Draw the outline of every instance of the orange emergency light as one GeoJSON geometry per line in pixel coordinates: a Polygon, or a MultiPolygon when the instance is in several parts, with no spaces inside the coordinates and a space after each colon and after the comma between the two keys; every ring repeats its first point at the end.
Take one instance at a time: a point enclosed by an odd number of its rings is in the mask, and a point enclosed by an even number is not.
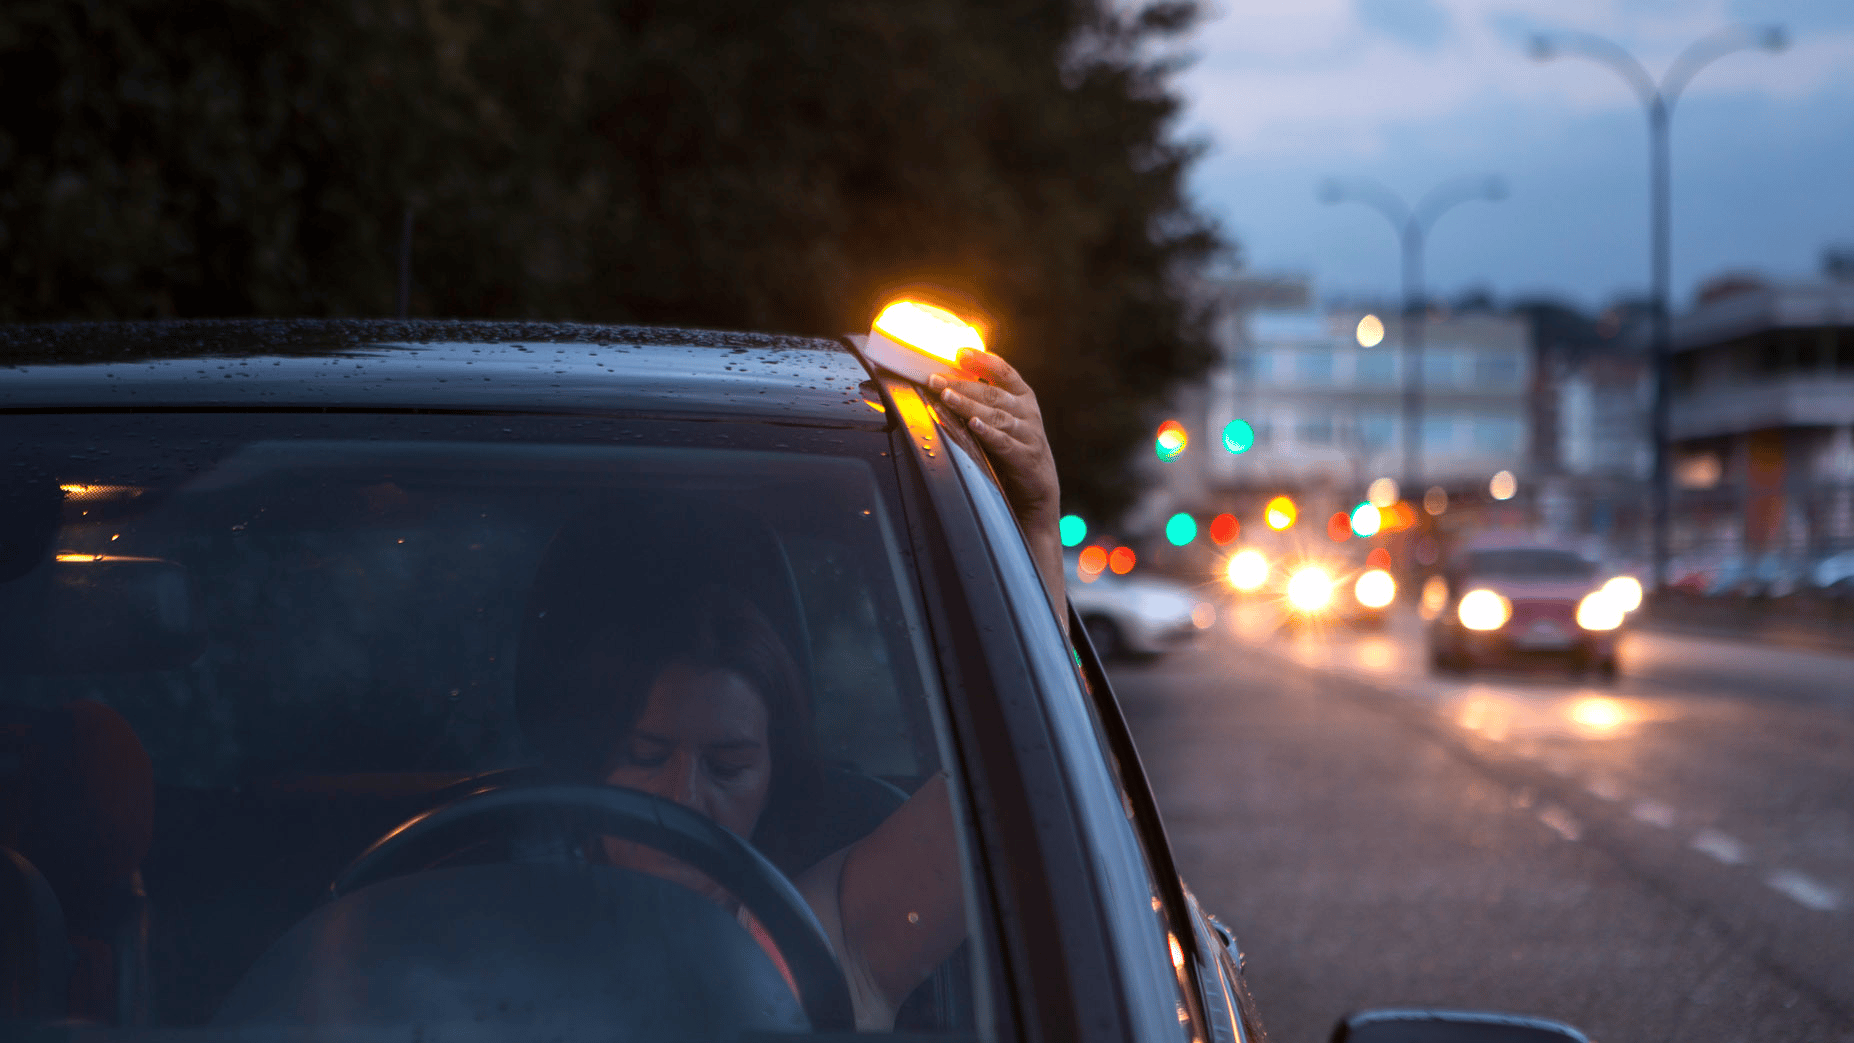
{"type": "Polygon", "coordinates": [[[956,376],[962,374],[957,362],[960,349],[987,350],[977,329],[945,308],[905,299],[888,304],[876,318],[864,347],[864,353],[871,361],[909,380],[925,384],[933,374],[956,376]]]}

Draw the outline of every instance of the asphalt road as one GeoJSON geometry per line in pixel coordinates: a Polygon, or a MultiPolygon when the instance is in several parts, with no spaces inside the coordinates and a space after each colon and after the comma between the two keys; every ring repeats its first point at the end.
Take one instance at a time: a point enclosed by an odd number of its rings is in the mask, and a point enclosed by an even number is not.
{"type": "Polygon", "coordinates": [[[1665,634],[1626,634],[1621,680],[1601,686],[1546,672],[1429,678],[1417,621],[1401,618],[1384,632],[1285,633],[1259,608],[1224,621],[1193,649],[1112,671],[1188,883],[1240,935],[1254,991],[1277,1041],[1313,1043],[1348,1009],[1416,1003],[1539,1014],[1570,1021],[1601,1041],[1854,1041],[1854,657],[1665,634]]]}

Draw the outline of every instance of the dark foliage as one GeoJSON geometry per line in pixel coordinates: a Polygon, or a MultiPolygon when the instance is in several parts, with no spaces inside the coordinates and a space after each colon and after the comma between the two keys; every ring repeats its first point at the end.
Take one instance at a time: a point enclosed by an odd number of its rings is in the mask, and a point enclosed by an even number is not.
{"type": "Polygon", "coordinates": [[[0,16],[0,242],[0,319],[279,315],[388,316],[396,308],[401,231],[411,215],[411,314],[507,318],[564,318],[828,334],[864,328],[886,289],[923,280],[969,295],[991,316],[991,343],[1028,373],[1043,399],[1069,500],[1098,518],[1118,511],[1133,494],[1125,459],[1167,390],[1208,363],[1207,319],[1183,288],[1222,243],[1183,197],[1183,173],[1196,152],[1166,138],[1177,105],[1152,46],[1192,25],[1195,5],[1168,1],[1120,14],[1098,0],[941,0],[893,5],[853,0],[350,0],[298,5],[249,0],[9,0],[0,16]]]}

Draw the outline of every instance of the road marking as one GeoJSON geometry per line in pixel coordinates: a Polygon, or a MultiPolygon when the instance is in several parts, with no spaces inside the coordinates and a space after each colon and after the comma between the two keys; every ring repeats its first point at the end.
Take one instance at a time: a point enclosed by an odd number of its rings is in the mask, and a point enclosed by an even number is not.
{"type": "Polygon", "coordinates": [[[1767,885],[1806,907],[1818,911],[1832,911],[1840,906],[1840,897],[1835,890],[1800,873],[1787,870],[1778,870],[1767,875],[1763,880],[1767,885]]]}
{"type": "Polygon", "coordinates": [[[1567,841],[1577,841],[1581,835],[1581,825],[1565,810],[1555,805],[1547,805],[1538,812],[1538,819],[1567,841]]]}
{"type": "Polygon", "coordinates": [[[1673,809],[1656,801],[1645,800],[1636,803],[1631,809],[1630,815],[1638,821],[1662,828],[1671,828],[1675,818],[1673,809]]]}
{"type": "Polygon", "coordinates": [[[1688,844],[1691,848],[1707,855],[1724,864],[1731,865],[1738,865],[1746,862],[1746,853],[1743,844],[1729,836],[1711,829],[1705,829],[1696,834],[1688,844]]]}

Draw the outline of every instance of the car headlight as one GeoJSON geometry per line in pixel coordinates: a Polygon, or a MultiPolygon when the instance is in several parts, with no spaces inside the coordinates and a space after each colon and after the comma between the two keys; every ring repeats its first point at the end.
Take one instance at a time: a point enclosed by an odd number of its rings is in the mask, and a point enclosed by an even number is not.
{"type": "Polygon", "coordinates": [[[1580,628],[1591,631],[1604,631],[1616,629],[1622,623],[1625,612],[1620,601],[1610,593],[1609,587],[1584,595],[1578,604],[1575,619],[1580,628]]]}
{"type": "Polygon", "coordinates": [[[1226,576],[1230,584],[1238,591],[1253,592],[1261,588],[1266,581],[1269,571],[1268,561],[1260,551],[1251,548],[1242,550],[1231,557],[1226,565],[1226,576]]]}
{"type": "Polygon", "coordinates": [[[1643,589],[1641,583],[1633,576],[1623,575],[1614,577],[1604,584],[1602,590],[1614,600],[1625,614],[1640,607],[1643,599],[1643,589]]]}
{"type": "Polygon", "coordinates": [[[1396,587],[1394,579],[1388,572],[1382,569],[1371,569],[1360,575],[1354,585],[1354,594],[1359,603],[1367,608],[1378,609],[1388,606],[1395,599],[1396,587]]]}
{"type": "Polygon", "coordinates": [[[1308,566],[1297,571],[1290,577],[1287,587],[1287,596],[1290,604],[1299,611],[1310,613],[1324,609],[1331,602],[1333,582],[1331,575],[1323,568],[1316,566],[1308,566]]]}
{"type": "Polygon", "coordinates": [[[1476,589],[1465,594],[1458,606],[1457,613],[1461,623],[1470,630],[1483,631],[1499,630],[1512,617],[1511,601],[1494,591],[1485,589],[1476,589]]]}

